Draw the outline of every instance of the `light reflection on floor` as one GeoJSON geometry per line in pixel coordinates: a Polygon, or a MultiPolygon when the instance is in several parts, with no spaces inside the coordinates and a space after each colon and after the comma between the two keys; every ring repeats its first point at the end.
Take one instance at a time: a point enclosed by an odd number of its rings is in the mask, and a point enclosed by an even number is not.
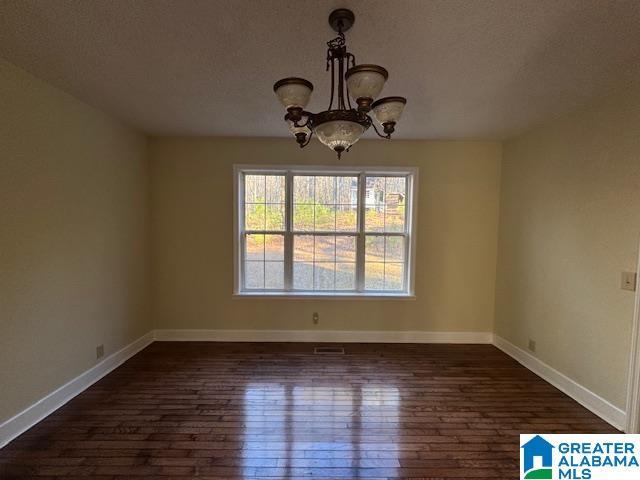
{"type": "Polygon", "coordinates": [[[357,388],[338,386],[312,386],[286,385],[278,383],[253,383],[246,386],[244,394],[244,440],[242,454],[243,475],[247,477],[264,474],[276,477],[312,473],[314,468],[331,466],[336,469],[336,474],[348,478],[358,478],[358,468],[369,468],[377,466],[382,462],[390,469],[389,474],[393,475],[399,464],[398,458],[397,431],[399,419],[400,395],[396,387],[368,385],[357,388]]]}

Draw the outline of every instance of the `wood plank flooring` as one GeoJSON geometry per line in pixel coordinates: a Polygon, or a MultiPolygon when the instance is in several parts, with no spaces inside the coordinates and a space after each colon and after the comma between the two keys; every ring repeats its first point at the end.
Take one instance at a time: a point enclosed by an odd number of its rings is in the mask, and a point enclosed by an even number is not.
{"type": "Polygon", "coordinates": [[[519,433],[548,432],[605,433],[617,431],[491,345],[345,345],[346,355],[313,355],[314,344],[244,344],[156,342],[0,451],[0,478],[5,479],[170,479],[264,479],[289,478],[340,479],[462,479],[473,478],[518,479],[519,433]]]}

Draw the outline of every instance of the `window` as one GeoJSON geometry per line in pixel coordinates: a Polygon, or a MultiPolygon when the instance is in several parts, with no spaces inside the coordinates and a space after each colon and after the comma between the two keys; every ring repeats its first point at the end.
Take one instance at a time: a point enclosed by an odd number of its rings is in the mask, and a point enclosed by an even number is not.
{"type": "Polygon", "coordinates": [[[417,172],[413,169],[366,169],[362,170],[313,167],[297,167],[291,169],[237,166],[235,170],[236,191],[236,294],[341,295],[366,295],[407,296],[412,294],[413,231],[416,227],[412,210],[417,172]]]}

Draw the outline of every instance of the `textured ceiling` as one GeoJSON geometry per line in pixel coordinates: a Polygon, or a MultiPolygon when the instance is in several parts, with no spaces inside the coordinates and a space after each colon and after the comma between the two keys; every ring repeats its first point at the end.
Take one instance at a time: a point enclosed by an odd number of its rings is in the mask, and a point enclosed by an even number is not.
{"type": "Polygon", "coordinates": [[[272,92],[273,81],[292,75],[308,78],[316,87],[309,109],[315,111],[327,108],[329,78],[325,71],[325,42],[335,35],[326,22],[329,12],[336,7],[350,7],[356,14],[356,24],[347,34],[348,46],[360,63],[378,63],[391,72],[383,95],[405,95],[409,102],[397,133],[400,138],[505,138],[570,109],[624,81],[634,80],[640,57],[640,2],[636,0],[462,0],[416,1],[223,0],[0,0],[0,56],[83,100],[148,133],[235,136],[287,136],[283,113],[272,92]]]}

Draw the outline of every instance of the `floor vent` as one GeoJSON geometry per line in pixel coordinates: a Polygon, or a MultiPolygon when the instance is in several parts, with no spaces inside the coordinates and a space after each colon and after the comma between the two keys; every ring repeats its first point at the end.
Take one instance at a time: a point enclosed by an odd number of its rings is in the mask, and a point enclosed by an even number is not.
{"type": "Polygon", "coordinates": [[[344,348],[340,347],[315,347],[314,350],[314,354],[333,354],[342,355],[345,353],[344,348]]]}

